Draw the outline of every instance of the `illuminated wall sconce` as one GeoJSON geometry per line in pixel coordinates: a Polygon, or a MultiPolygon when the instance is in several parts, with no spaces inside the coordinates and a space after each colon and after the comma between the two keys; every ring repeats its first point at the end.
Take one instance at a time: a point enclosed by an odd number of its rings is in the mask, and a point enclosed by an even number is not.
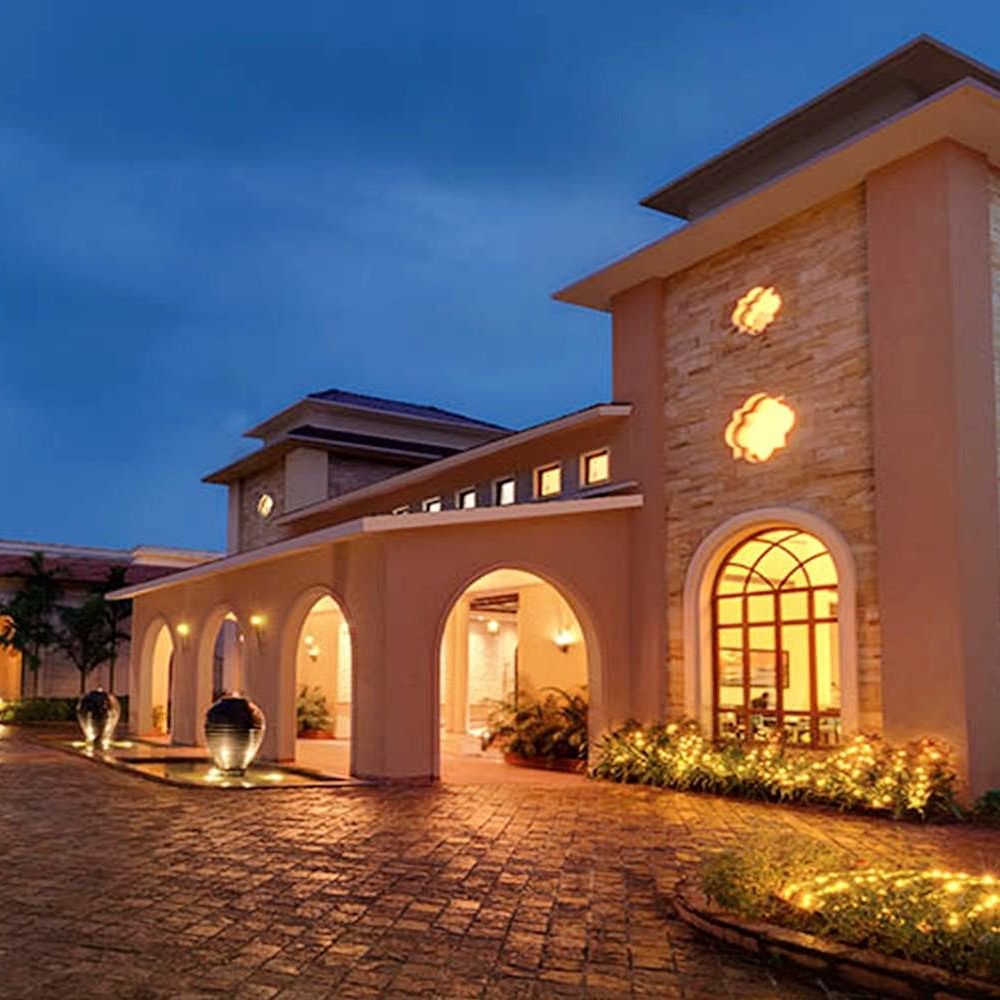
{"type": "Polygon", "coordinates": [[[753,464],[765,462],[778,450],[786,446],[788,436],[797,421],[795,411],[780,397],[773,397],[765,393],[757,393],[748,398],[742,406],[734,411],[725,431],[725,440],[736,460],[742,459],[753,464]]]}
{"type": "Polygon", "coordinates": [[[256,637],[258,649],[261,648],[266,621],[266,617],[262,614],[258,613],[250,614],[248,621],[256,637]]]}
{"type": "Polygon", "coordinates": [[[185,645],[187,640],[191,633],[191,626],[186,622],[181,622],[176,627],[176,633],[181,642],[182,645],[185,645]]]}
{"type": "Polygon", "coordinates": [[[738,300],[731,317],[732,322],[737,331],[754,336],[761,334],[773,323],[782,305],[782,298],[773,286],[754,286],[738,300]]]}
{"type": "Polygon", "coordinates": [[[492,635],[498,634],[500,627],[499,622],[494,619],[491,619],[486,622],[486,630],[492,635]]]}
{"type": "Polygon", "coordinates": [[[571,629],[563,628],[558,631],[553,638],[553,641],[562,653],[567,653],[570,647],[576,643],[577,639],[576,635],[571,629]]]}
{"type": "Polygon", "coordinates": [[[263,519],[268,519],[274,510],[275,504],[274,497],[270,494],[265,492],[259,496],[256,505],[256,509],[259,516],[263,519]]]}

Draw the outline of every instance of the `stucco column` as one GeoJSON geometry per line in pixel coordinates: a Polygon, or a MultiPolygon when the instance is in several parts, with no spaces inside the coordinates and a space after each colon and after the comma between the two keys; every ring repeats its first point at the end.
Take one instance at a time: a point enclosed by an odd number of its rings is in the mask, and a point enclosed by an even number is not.
{"type": "Polygon", "coordinates": [[[156,641],[148,636],[151,617],[146,611],[140,599],[136,599],[133,604],[130,626],[131,630],[128,668],[129,716],[128,731],[133,737],[152,732],[152,645],[156,641]]]}
{"type": "MultiPolygon", "coordinates": [[[[426,564],[401,558],[382,541],[372,541],[363,552],[364,572],[357,575],[351,600],[356,633],[352,722],[351,773],[358,777],[403,781],[426,781],[438,778],[438,729],[439,665],[438,632],[441,610],[425,586],[426,564]]],[[[361,561],[361,551],[354,557],[361,561]]]]}
{"type": "Polygon", "coordinates": [[[625,440],[625,456],[613,456],[615,478],[633,478],[639,481],[645,500],[643,508],[631,513],[629,524],[630,647],[628,672],[631,679],[626,712],[611,699],[606,707],[612,717],[632,717],[645,722],[664,718],[667,707],[667,659],[666,636],[665,548],[664,387],[664,282],[652,279],[615,297],[612,303],[613,325],[613,399],[634,405],[625,440]]]}
{"type": "MultiPolygon", "coordinates": [[[[202,745],[204,741],[202,722],[205,708],[205,684],[199,683],[198,658],[198,635],[191,634],[186,637],[179,638],[174,650],[172,692],[171,743],[189,746],[202,745]]],[[[209,676],[208,687],[212,683],[209,676]]]]}
{"type": "Polygon", "coordinates": [[[260,628],[248,627],[243,653],[244,692],[265,712],[266,730],[258,756],[259,760],[291,762],[295,757],[295,673],[294,660],[282,672],[282,649],[281,640],[284,622],[273,620],[269,614],[260,628]]]}
{"type": "Polygon", "coordinates": [[[870,339],[872,355],[879,597],[882,633],[882,696],[886,737],[897,742],[928,735],[946,739],[958,753],[972,795],[1000,784],[1000,517],[997,494],[997,437],[994,379],[995,367],[989,257],[988,165],[982,156],[954,143],[940,143],[876,172],[867,181],[870,339]]]}
{"type": "Polygon", "coordinates": [[[446,726],[449,733],[463,734],[467,732],[468,724],[468,641],[469,607],[468,600],[464,598],[458,601],[449,619],[444,640],[449,650],[447,683],[446,726]]]}

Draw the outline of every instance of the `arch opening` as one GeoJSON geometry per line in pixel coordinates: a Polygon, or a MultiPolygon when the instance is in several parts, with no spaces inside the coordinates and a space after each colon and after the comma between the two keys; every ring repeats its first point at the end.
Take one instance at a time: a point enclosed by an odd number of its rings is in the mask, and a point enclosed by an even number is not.
{"type": "Polygon", "coordinates": [[[213,702],[226,693],[244,692],[247,678],[246,671],[246,637],[235,615],[231,612],[226,612],[216,628],[212,650],[211,698],[213,702]]]}
{"type": "Polygon", "coordinates": [[[727,548],[711,584],[711,726],[713,737],[761,741],[779,733],[792,742],[826,747],[840,742],[842,733],[842,663],[840,631],[841,582],[832,553],[815,534],[793,525],[774,525],[745,534],[727,548]]]}
{"type": "Polygon", "coordinates": [[[324,768],[347,774],[349,770],[349,742],[351,735],[351,718],[353,657],[350,628],[342,606],[331,594],[325,592],[311,603],[297,631],[294,648],[296,761],[315,766],[322,760],[324,768]]]}
{"type": "Polygon", "coordinates": [[[159,626],[152,644],[150,670],[151,692],[151,734],[165,737],[171,735],[173,720],[174,643],[169,627],[164,623],[159,626]]]}
{"type": "MultiPolygon", "coordinates": [[[[488,730],[491,716],[502,704],[524,706],[534,699],[545,698],[553,688],[572,694],[588,695],[589,653],[585,630],[574,609],[556,586],[534,573],[512,568],[499,568],[483,574],[468,584],[453,602],[446,617],[439,647],[439,718],[444,776],[447,780],[449,761],[483,753],[480,740],[488,730]]],[[[499,757],[500,751],[496,748],[488,753],[499,757]]]]}

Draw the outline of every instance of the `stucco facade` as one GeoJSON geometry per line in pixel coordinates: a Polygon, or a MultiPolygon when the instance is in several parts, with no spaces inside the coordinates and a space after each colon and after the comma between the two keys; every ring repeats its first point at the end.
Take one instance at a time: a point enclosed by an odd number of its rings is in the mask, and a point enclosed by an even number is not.
{"type": "MultiPolygon", "coordinates": [[[[651,196],[646,205],[686,216],[689,224],[557,293],[565,301],[607,312],[611,316],[612,400],[516,433],[452,413],[330,390],[307,398],[251,431],[263,448],[207,479],[251,484],[239,506],[239,544],[226,559],[129,592],[144,639],[132,661],[137,733],[149,724],[150,639],[164,626],[174,635],[176,742],[196,743],[210,694],[206,663],[220,620],[231,613],[247,636],[246,688],[269,715],[265,756],[287,760],[295,755],[295,689],[303,620],[320,594],[335,598],[351,630],[351,773],[375,778],[425,780],[438,776],[440,732],[468,725],[463,659],[485,642],[482,627],[469,625],[467,587],[500,568],[532,573],[571,609],[583,643],[563,663],[584,657],[593,737],[621,722],[693,716],[711,732],[755,740],[779,733],[810,745],[827,746],[862,730],[900,741],[934,735],[952,746],[968,794],[1000,785],[1000,77],[929,40],[919,40],[651,196]],[[288,505],[290,452],[327,448],[330,475],[320,488],[299,482],[288,505]],[[734,551],[752,544],[760,549],[733,618],[734,551]],[[276,511],[261,521],[252,492],[269,491],[276,511]],[[793,566],[777,575],[758,568],[765,551],[793,566]],[[769,304],[759,329],[746,310],[763,300],[769,304]],[[600,476],[583,475],[596,454],[600,476]]],[[[553,623],[534,629],[551,653],[553,623]]]]}

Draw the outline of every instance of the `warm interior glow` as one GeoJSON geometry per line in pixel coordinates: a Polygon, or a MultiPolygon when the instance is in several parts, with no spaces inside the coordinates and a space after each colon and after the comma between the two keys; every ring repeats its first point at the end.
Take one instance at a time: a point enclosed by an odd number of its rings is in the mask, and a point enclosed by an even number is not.
{"type": "Polygon", "coordinates": [[[536,492],[539,497],[546,497],[558,495],[562,490],[562,479],[561,468],[558,464],[537,470],[536,477],[536,492]]]}
{"type": "Polygon", "coordinates": [[[442,501],[440,497],[433,497],[435,498],[430,498],[424,501],[423,506],[424,512],[440,512],[442,509],[442,501]]]}
{"type": "Polygon", "coordinates": [[[840,660],[838,622],[838,577],[832,557],[819,538],[791,527],[778,527],[750,536],[730,552],[717,576],[713,601],[715,637],[715,736],[764,740],[780,730],[793,742],[827,745],[840,741],[840,660]]]}
{"type": "Polygon", "coordinates": [[[268,493],[263,493],[258,499],[256,507],[258,513],[262,518],[266,518],[270,516],[274,509],[275,503],[273,496],[268,493]]]}
{"type": "Polygon", "coordinates": [[[749,397],[741,407],[734,411],[725,431],[725,441],[732,451],[734,459],[742,459],[750,463],[766,462],[778,450],[786,446],[788,436],[795,425],[796,417],[795,411],[780,397],[773,397],[765,393],[758,393],[749,397]]]}
{"type": "Polygon", "coordinates": [[[515,503],[516,496],[514,479],[506,479],[497,483],[496,492],[496,501],[498,505],[510,505],[515,503]]]}
{"type": "Polygon", "coordinates": [[[265,616],[256,612],[250,616],[249,623],[253,628],[258,629],[262,628],[266,621],[265,616]]]}
{"type": "Polygon", "coordinates": [[[529,573],[509,567],[489,572],[469,585],[452,607],[447,618],[439,649],[441,720],[444,731],[453,734],[481,734],[500,702],[532,697],[543,698],[551,687],[575,693],[585,690],[587,678],[587,650],[582,628],[570,606],[554,586],[529,573]],[[552,639],[565,629],[574,639],[564,652],[552,639]]]}
{"type": "Polygon", "coordinates": [[[554,643],[564,652],[568,650],[576,641],[576,636],[572,629],[566,628],[562,628],[557,632],[553,638],[554,643]]]}
{"type": "Polygon", "coordinates": [[[474,509],[477,505],[477,498],[475,489],[467,489],[460,494],[459,505],[461,509],[474,509]]]}
{"type": "Polygon", "coordinates": [[[610,456],[607,450],[597,452],[584,456],[583,481],[585,485],[592,485],[607,481],[610,477],[610,456]]]}
{"type": "Polygon", "coordinates": [[[350,738],[350,726],[352,658],[349,627],[338,603],[328,594],[314,602],[306,616],[300,633],[301,641],[296,654],[296,697],[306,688],[314,694],[318,692],[325,702],[328,719],[324,732],[340,739],[350,738]]]}
{"type": "Polygon", "coordinates": [[[782,298],[773,286],[755,286],[743,295],[736,304],[731,317],[733,325],[741,332],[753,335],[762,334],[775,319],[782,306],[782,298]]]}

